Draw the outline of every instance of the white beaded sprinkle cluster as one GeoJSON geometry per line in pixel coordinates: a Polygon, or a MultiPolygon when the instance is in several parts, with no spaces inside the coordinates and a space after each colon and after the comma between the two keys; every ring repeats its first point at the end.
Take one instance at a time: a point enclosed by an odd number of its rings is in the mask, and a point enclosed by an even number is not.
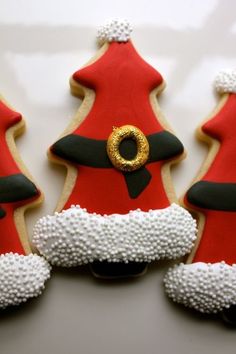
{"type": "Polygon", "coordinates": [[[220,73],[216,76],[214,84],[217,91],[217,92],[222,93],[236,93],[236,69],[234,70],[226,70],[219,72],[220,73]]]}
{"type": "Polygon", "coordinates": [[[21,303],[25,302],[30,298],[40,295],[44,287],[44,283],[50,276],[50,266],[45,259],[35,254],[31,254],[26,256],[13,253],[8,253],[0,255],[0,308],[3,309],[11,305],[18,305],[21,303]]]}
{"type": "Polygon", "coordinates": [[[102,26],[98,29],[97,38],[99,42],[100,43],[116,41],[117,42],[126,42],[130,39],[130,35],[133,29],[132,28],[130,24],[127,20],[117,19],[113,19],[115,20],[111,20],[108,22],[103,26],[102,26]]]}
{"type": "Polygon", "coordinates": [[[204,313],[216,313],[221,311],[226,308],[228,308],[232,305],[236,305],[236,264],[232,265],[229,265],[224,262],[210,264],[208,263],[196,262],[198,263],[176,265],[168,271],[164,278],[164,281],[166,292],[171,299],[175,302],[184,304],[186,307],[190,307],[204,313]]]}
{"type": "Polygon", "coordinates": [[[149,262],[160,259],[169,258],[176,258],[182,256],[190,251],[196,238],[196,222],[186,210],[175,204],[164,209],[156,210],[151,210],[148,212],[144,212],[139,209],[132,211],[124,215],[118,214],[104,215],[104,216],[94,213],[89,213],[84,209],[79,206],[73,206],[69,209],[65,210],[60,213],[56,213],[52,216],[46,216],[40,219],[34,227],[33,238],[33,242],[41,254],[54,265],[69,267],[90,263],[96,260],[102,261],[119,262],[127,262],[131,261],[144,262],[149,262]]]}

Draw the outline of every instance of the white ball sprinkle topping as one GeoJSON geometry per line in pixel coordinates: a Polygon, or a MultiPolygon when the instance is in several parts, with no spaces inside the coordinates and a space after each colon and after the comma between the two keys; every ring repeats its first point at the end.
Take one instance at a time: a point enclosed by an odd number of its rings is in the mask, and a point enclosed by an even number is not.
{"type": "Polygon", "coordinates": [[[46,280],[50,277],[50,271],[51,267],[45,259],[35,254],[21,255],[13,253],[0,254],[0,308],[3,309],[11,305],[18,305],[21,303],[25,302],[29,299],[37,296],[41,294],[46,280]]]}
{"type": "Polygon", "coordinates": [[[35,225],[33,235],[33,242],[41,254],[54,265],[69,267],[90,263],[94,261],[127,262],[131,261],[146,262],[167,258],[171,259],[179,257],[190,252],[196,238],[196,222],[192,217],[188,211],[173,203],[172,205],[164,209],[156,210],[151,210],[148,212],[144,212],[138,209],[129,213],[124,215],[118,214],[104,215],[104,216],[94,213],[89,213],[84,209],[79,206],[73,206],[69,209],[65,210],[60,213],[56,213],[52,216],[46,216],[40,219],[35,225]]]}
{"type": "Polygon", "coordinates": [[[103,26],[101,26],[98,30],[97,36],[99,43],[110,42],[114,41],[119,42],[126,42],[130,39],[130,35],[133,29],[128,21],[124,19],[113,19],[108,22],[103,26]]]}
{"type": "Polygon", "coordinates": [[[164,282],[166,293],[174,302],[181,303],[187,307],[193,308],[203,313],[216,313],[221,311],[226,308],[228,308],[232,305],[236,305],[236,264],[232,265],[229,265],[224,262],[210,264],[208,263],[196,262],[198,263],[186,264],[182,263],[171,268],[164,277],[164,282]]]}
{"type": "Polygon", "coordinates": [[[227,93],[236,93],[236,68],[235,70],[231,70],[230,69],[226,70],[219,72],[220,73],[216,76],[214,84],[217,92],[222,93],[220,94],[227,93]]]}

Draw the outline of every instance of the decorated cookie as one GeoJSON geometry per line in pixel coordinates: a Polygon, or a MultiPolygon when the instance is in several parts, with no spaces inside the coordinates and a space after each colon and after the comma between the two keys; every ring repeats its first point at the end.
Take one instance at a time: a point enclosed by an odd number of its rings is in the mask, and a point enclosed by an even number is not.
{"type": "Polygon", "coordinates": [[[40,192],[33,182],[21,160],[16,149],[14,138],[23,132],[24,128],[24,122],[21,115],[13,110],[0,98],[0,147],[1,152],[0,169],[0,309],[5,308],[10,305],[17,305],[25,301],[30,298],[38,296],[43,290],[45,281],[50,277],[50,266],[44,258],[32,253],[25,225],[24,216],[25,211],[39,203],[42,200],[40,192]]]}
{"type": "Polygon", "coordinates": [[[141,58],[130,41],[131,25],[126,21],[115,20],[98,30],[98,39],[102,46],[99,52],[85,67],[74,73],[70,81],[72,93],[83,98],[82,106],[61,138],[49,149],[49,159],[67,166],[68,172],[64,189],[54,215],[45,217],[39,220],[35,227],[33,239],[35,244],[40,251],[52,264],[60,266],[75,266],[89,263],[95,275],[105,277],[136,275],[144,273],[148,262],[179,257],[190,251],[195,240],[196,225],[190,214],[177,204],[170,178],[170,165],[180,160],[184,154],[183,146],[170,129],[165,121],[156,101],[156,96],[164,87],[163,77],[141,58]]]}
{"type": "Polygon", "coordinates": [[[236,239],[235,235],[236,223],[236,165],[235,161],[236,147],[236,71],[224,71],[219,74],[215,81],[215,86],[222,98],[209,119],[198,129],[198,137],[210,145],[209,153],[202,167],[198,176],[186,194],[184,200],[186,207],[197,213],[199,222],[199,230],[196,244],[188,259],[187,264],[180,264],[169,270],[165,278],[165,286],[168,295],[175,301],[205,313],[223,313],[225,319],[236,324],[236,239]]]}

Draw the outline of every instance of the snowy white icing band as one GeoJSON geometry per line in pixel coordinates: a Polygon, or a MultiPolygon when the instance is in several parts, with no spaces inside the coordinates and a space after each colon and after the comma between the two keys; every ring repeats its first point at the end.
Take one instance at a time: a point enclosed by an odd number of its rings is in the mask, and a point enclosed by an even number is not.
{"type": "Polygon", "coordinates": [[[127,20],[119,19],[113,19],[115,20],[111,20],[108,22],[103,26],[102,26],[98,29],[97,38],[100,44],[104,43],[105,42],[110,42],[114,41],[119,42],[126,42],[130,39],[130,35],[133,29],[127,20]]]}
{"type": "Polygon", "coordinates": [[[222,94],[225,93],[236,93],[236,69],[234,70],[226,70],[219,72],[219,73],[215,79],[214,86],[215,84],[216,91],[222,94]]]}
{"type": "Polygon", "coordinates": [[[0,309],[3,309],[11,305],[18,305],[21,303],[25,302],[29,299],[40,295],[44,287],[44,283],[50,276],[50,266],[45,259],[35,254],[31,254],[26,256],[12,253],[9,253],[0,255],[0,309]]]}
{"type": "Polygon", "coordinates": [[[190,307],[204,313],[216,313],[228,308],[232,305],[236,305],[236,264],[232,265],[229,265],[224,262],[209,264],[199,262],[191,264],[183,264],[177,265],[170,269],[165,276],[164,281],[166,291],[169,297],[175,302],[184,304],[186,307],[190,307]]]}
{"type": "Polygon", "coordinates": [[[124,215],[118,214],[106,215],[102,216],[95,213],[90,213],[78,206],[73,206],[69,209],[53,215],[44,217],[39,220],[35,226],[33,236],[33,242],[41,254],[45,256],[48,261],[55,265],[68,267],[91,263],[96,260],[100,261],[121,262],[127,262],[131,261],[142,262],[150,262],[156,260],[167,258],[171,259],[182,256],[190,251],[196,238],[196,222],[186,210],[173,203],[171,206],[164,209],[156,210],[152,210],[145,212],[138,210],[132,211],[124,215]]]}

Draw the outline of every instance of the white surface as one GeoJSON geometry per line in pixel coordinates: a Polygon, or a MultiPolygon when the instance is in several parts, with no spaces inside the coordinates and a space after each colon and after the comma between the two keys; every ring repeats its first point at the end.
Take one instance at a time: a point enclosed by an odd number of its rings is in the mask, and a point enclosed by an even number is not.
{"type": "MultiPolygon", "coordinates": [[[[46,151],[67,125],[78,107],[79,100],[70,96],[68,81],[71,74],[85,63],[96,51],[95,38],[97,26],[110,18],[119,16],[128,18],[135,28],[132,36],[135,46],[145,59],[161,72],[169,85],[158,101],[167,118],[188,151],[188,158],[173,170],[173,177],[178,195],[183,192],[198,169],[206,153],[206,148],[194,140],[194,129],[212,110],[217,100],[213,93],[212,84],[216,73],[221,69],[235,67],[236,4],[234,0],[177,1],[171,0],[133,1],[122,0],[118,2],[89,0],[82,2],[75,0],[31,1],[1,0],[0,21],[0,68],[0,91],[13,106],[25,116],[28,126],[27,132],[18,141],[18,146],[24,160],[45,194],[46,199],[43,207],[29,214],[27,219],[30,231],[38,218],[53,211],[65,180],[63,170],[49,165],[46,158],[46,151]]],[[[114,283],[97,281],[87,272],[81,270],[55,271],[42,297],[23,307],[2,314],[0,318],[0,346],[1,354],[77,353],[84,354],[116,354],[121,353],[140,354],[201,353],[228,354],[235,353],[235,331],[229,330],[219,321],[202,317],[168,301],[163,291],[162,280],[169,263],[150,266],[148,273],[140,279],[114,283]]]]}

